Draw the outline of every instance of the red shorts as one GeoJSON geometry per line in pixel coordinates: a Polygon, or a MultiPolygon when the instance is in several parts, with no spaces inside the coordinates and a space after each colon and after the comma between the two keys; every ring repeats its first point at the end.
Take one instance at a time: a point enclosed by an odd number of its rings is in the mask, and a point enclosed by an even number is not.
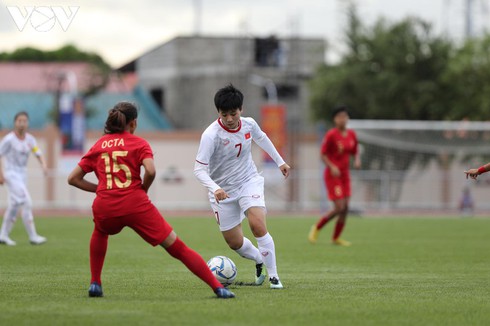
{"type": "Polygon", "coordinates": [[[331,175],[328,169],[325,169],[324,176],[324,180],[327,190],[329,199],[333,201],[342,199],[347,198],[351,196],[351,184],[349,171],[341,171],[341,175],[339,177],[335,177],[331,175]]]}
{"type": "Polygon", "coordinates": [[[110,235],[118,234],[124,227],[130,227],[137,233],[147,242],[153,246],[156,246],[162,243],[170,234],[173,230],[169,223],[162,216],[153,204],[147,210],[123,216],[113,217],[108,217],[98,216],[94,209],[94,217],[95,227],[101,232],[110,235]]]}

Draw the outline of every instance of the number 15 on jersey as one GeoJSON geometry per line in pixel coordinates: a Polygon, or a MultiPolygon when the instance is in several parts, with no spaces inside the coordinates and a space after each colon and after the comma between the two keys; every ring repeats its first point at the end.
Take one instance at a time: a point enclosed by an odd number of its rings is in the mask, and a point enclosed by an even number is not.
{"type": "Polygon", "coordinates": [[[130,186],[132,181],[132,177],[131,172],[129,168],[126,164],[119,163],[118,160],[119,157],[124,157],[128,155],[128,151],[113,151],[111,156],[108,152],[101,154],[101,159],[103,159],[105,164],[106,184],[106,189],[113,189],[113,184],[114,182],[117,188],[126,188],[130,186]],[[116,175],[114,175],[120,171],[124,171],[126,180],[124,182],[116,175]]]}

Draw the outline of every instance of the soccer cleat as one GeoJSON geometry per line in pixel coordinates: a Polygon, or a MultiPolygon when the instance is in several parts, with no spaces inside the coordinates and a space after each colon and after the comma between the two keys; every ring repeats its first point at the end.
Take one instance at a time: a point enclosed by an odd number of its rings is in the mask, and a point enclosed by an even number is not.
{"type": "Polygon", "coordinates": [[[214,291],[218,298],[225,299],[235,298],[235,294],[227,288],[221,287],[219,288],[218,288],[214,291]]]}
{"type": "Polygon", "coordinates": [[[4,237],[6,238],[0,238],[0,244],[4,244],[8,246],[15,246],[16,244],[17,243],[8,237],[4,237]]]}
{"type": "Polygon", "coordinates": [[[350,247],[352,245],[351,242],[338,238],[339,239],[332,240],[332,243],[335,245],[347,247],[350,247]]]}
{"type": "Polygon", "coordinates": [[[319,233],[319,230],[318,230],[316,225],[313,225],[310,230],[308,237],[309,242],[313,244],[317,242],[318,237],[319,233]]]}
{"type": "Polygon", "coordinates": [[[39,245],[43,244],[47,242],[47,238],[41,236],[37,236],[36,238],[30,240],[30,243],[33,245],[39,245]]]}
{"type": "Polygon", "coordinates": [[[273,289],[283,289],[283,286],[279,279],[276,277],[271,277],[269,280],[270,284],[270,288],[273,289]]]}
{"type": "Polygon", "coordinates": [[[103,295],[102,286],[96,282],[92,282],[89,288],[88,295],[89,293],[89,297],[103,297],[103,295]]]}
{"type": "Polygon", "coordinates": [[[263,269],[263,263],[259,263],[261,264],[256,264],[256,268],[255,283],[257,285],[262,285],[264,282],[266,278],[266,276],[263,269]]]}

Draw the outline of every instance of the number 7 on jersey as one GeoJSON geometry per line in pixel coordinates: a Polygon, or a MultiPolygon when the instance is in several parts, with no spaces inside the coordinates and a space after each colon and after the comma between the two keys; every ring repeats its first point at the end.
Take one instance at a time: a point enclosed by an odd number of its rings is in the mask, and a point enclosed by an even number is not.
{"type": "Polygon", "coordinates": [[[238,152],[236,157],[238,158],[240,156],[242,148],[242,143],[238,143],[240,144],[236,144],[235,147],[236,148],[238,148],[238,152]]]}

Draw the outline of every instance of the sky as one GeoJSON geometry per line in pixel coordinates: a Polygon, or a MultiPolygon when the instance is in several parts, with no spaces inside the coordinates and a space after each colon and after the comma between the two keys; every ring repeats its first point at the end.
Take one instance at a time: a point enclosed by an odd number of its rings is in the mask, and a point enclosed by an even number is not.
{"type": "MultiPolygon", "coordinates": [[[[342,50],[342,34],[346,21],[345,11],[347,0],[179,0],[151,0],[131,1],[109,0],[0,0],[0,52],[13,50],[19,47],[32,46],[47,50],[55,49],[67,43],[74,44],[83,50],[97,52],[114,67],[121,66],[149,50],[177,36],[194,34],[196,27],[196,4],[200,3],[201,13],[199,33],[203,35],[260,36],[278,35],[323,38],[329,45],[326,59],[338,57],[342,50]],[[28,17],[28,7],[33,7],[28,17]]],[[[464,0],[356,0],[363,22],[371,24],[381,17],[391,21],[397,21],[409,16],[417,16],[433,24],[436,33],[443,33],[457,39],[462,37],[464,29],[464,0]]],[[[489,7],[490,0],[474,0],[475,29],[481,28],[490,21],[489,7]]]]}

